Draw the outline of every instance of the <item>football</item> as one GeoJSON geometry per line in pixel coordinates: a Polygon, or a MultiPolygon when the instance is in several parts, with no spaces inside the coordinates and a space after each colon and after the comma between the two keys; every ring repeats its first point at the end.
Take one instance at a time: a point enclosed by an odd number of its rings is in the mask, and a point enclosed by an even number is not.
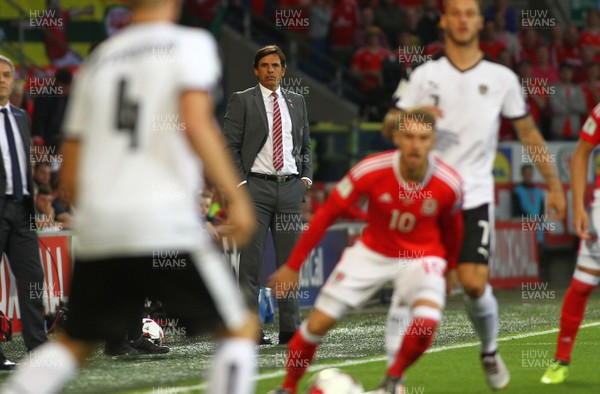
{"type": "Polygon", "coordinates": [[[321,371],[314,375],[310,380],[307,394],[363,394],[364,390],[361,384],[356,381],[353,377],[341,370],[334,368],[329,368],[321,371]]]}
{"type": "Polygon", "coordinates": [[[149,318],[143,318],[142,335],[143,337],[148,338],[158,346],[162,345],[164,338],[164,333],[161,327],[153,320],[149,318]]]}

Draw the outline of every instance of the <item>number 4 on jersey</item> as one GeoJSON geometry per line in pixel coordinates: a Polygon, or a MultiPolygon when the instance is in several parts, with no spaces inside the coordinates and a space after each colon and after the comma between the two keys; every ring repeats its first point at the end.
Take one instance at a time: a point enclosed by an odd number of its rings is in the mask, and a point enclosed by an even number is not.
{"type": "Polygon", "coordinates": [[[118,95],[117,110],[116,127],[119,132],[126,132],[130,134],[131,138],[130,147],[134,150],[138,144],[136,130],[139,106],[137,102],[129,99],[125,96],[125,92],[127,83],[125,79],[121,79],[119,82],[118,95]]]}

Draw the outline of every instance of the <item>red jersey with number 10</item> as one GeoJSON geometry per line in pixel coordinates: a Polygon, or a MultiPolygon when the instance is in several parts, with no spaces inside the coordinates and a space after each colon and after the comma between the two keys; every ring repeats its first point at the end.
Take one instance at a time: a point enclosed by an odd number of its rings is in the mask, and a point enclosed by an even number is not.
{"type": "Polygon", "coordinates": [[[361,240],[366,247],[385,256],[410,259],[428,256],[438,256],[447,259],[449,269],[456,265],[463,235],[462,202],[462,180],[455,171],[438,159],[430,156],[428,170],[422,182],[405,182],[400,173],[400,152],[396,150],[370,156],[358,163],[337,185],[326,202],[317,212],[292,252],[287,264],[290,268],[298,270],[310,252],[318,243],[330,224],[363,195],[368,197],[367,225],[363,231],[361,240]]]}

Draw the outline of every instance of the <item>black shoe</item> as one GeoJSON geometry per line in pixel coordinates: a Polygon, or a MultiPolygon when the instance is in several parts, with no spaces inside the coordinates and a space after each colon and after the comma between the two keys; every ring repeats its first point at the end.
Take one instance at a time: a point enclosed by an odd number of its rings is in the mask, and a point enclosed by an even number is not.
{"type": "Polygon", "coordinates": [[[280,345],[287,344],[291,339],[294,336],[295,332],[280,332],[279,335],[279,343],[280,345]]]}
{"type": "Polygon", "coordinates": [[[127,343],[122,343],[116,346],[110,345],[107,343],[104,350],[104,354],[110,356],[137,355],[141,353],[138,350],[134,348],[127,343]]]}
{"type": "Polygon", "coordinates": [[[17,364],[9,360],[2,354],[0,354],[0,371],[9,371],[14,369],[17,365],[17,364]]]}
{"type": "Polygon", "coordinates": [[[130,343],[130,346],[138,351],[139,354],[164,354],[170,352],[170,348],[165,346],[161,346],[157,345],[148,338],[141,337],[136,340],[130,343]]]}
{"type": "Polygon", "coordinates": [[[261,330],[259,334],[259,344],[262,345],[273,345],[273,342],[271,338],[265,334],[263,330],[261,330]]]}

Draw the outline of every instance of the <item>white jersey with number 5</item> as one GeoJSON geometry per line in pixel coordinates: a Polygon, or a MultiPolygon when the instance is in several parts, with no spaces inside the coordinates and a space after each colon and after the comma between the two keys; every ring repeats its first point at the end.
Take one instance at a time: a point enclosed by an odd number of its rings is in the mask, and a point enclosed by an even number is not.
{"type": "Polygon", "coordinates": [[[509,68],[484,59],[468,70],[461,71],[453,65],[444,54],[417,67],[410,76],[407,88],[403,92],[397,106],[402,109],[420,106],[434,106],[441,109],[442,115],[438,120],[436,125],[437,141],[434,153],[457,171],[464,181],[464,209],[470,209],[494,201],[493,189],[494,183],[492,171],[497,148],[500,115],[510,119],[517,119],[526,116],[528,112],[517,77],[509,68]]]}
{"type": "Polygon", "coordinates": [[[99,46],[85,62],[76,77],[64,125],[65,138],[80,140],[81,146],[78,179],[78,195],[75,218],[78,256],[84,258],[152,254],[156,249],[194,249],[206,235],[196,210],[197,192],[201,188],[202,165],[186,140],[184,121],[179,108],[181,92],[196,90],[209,92],[215,89],[220,76],[220,66],[214,41],[208,33],[162,22],[132,25],[99,46]]]}

